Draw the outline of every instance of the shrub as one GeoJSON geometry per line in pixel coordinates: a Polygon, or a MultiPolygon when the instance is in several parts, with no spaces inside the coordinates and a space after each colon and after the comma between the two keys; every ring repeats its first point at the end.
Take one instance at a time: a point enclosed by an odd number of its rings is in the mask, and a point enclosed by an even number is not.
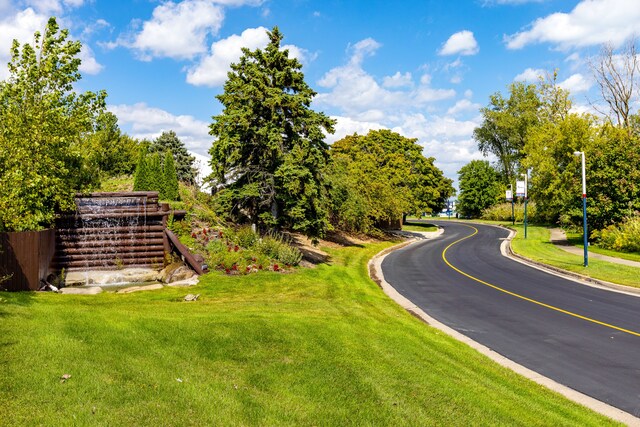
{"type": "Polygon", "coordinates": [[[240,246],[247,249],[253,248],[257,242],[259,238],[258,233],[254,232],[251,226],[243,226],[234,231],[234,235],[230,238],[240,246]]]}
{"type": "Polygon", "coordinates": [[[302,259],[302,254],[300,250],[296,248],[286,244],[282,244],[278,250],[278,253],[276,257],[277,260],[286,265],[290,265],[294,266],[299,264],[302,259]]]}
{"type": "Polygon", "coordinates": [[[602,230],[593,232],[592,236],[600,247],[617,251],[626,252],[640,252],[640,216],[635,216],[626,219],[622,222],[616,225],[612,225],[602,230]]]}
{"type": "MultiPolygon", "coordinates": [[[[481,216],[482,219],[496,221],[511,221],[512,217],[511,216],[512,212],[511,203],[500,203],[484,210],[481,216]]],[[[515,221],[519,222],[523,222],[524,218],[524,204],[520,204],[516,203],[514,207],[515,221]]],[[[527,206],[527,212],[528,222],[536,222],[536,208],[535,203],[529,202],[527,206]]]]}

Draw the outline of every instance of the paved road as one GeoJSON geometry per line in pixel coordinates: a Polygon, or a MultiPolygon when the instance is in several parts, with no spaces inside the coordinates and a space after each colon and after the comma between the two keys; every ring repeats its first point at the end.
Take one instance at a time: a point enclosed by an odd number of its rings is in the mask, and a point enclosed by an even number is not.
{"type": "Polygon", "coordinates": [[[445,228],[442,237],[417,243],[392,253],[383,260],[382,269],[386,280],[399,292],[434,318],[482,344],[518,363],[574,389],[632,414],[640,417],[640,298],[589,287],[536,270],[502,256],[498,247],[509,232],[495,227],[429,220],[445,228]]]}

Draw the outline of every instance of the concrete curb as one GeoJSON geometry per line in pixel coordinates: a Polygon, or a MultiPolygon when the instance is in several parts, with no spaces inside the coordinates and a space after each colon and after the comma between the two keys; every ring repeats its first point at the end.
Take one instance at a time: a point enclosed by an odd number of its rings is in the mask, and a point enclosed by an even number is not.
{"type": "MultiPolygon", "coordinates": [[[[391,299],[413,315],[419,318],[429,325],[466,344],[501,365],[527,378],[556,392],[573,401],[599,413],[630,426],[640,426],[640,419],[626,412],[572,389],[521,365],[477,342],[433,318],[409,300],[403,296],[385,280],[381,267],[382,261],[391,252],[417,242],[412,240],[384,250],[374,256],[368,263],[369,275],[391,299]]],[[[514,230],[509,230],[513,233],[501,244],[501,251],[505,244],[510,247],[510,240],[515,234],[514,230]]]]}
{"type": "Polygon", "coordinates": [[[569,271],[527,258],[514,252],[511,246],[511,242],[516,233],[516,231],[508,227],[498,226],[490,224],[481,224],[484,225],[503,228],[509,230],[510,234],[501,246],[502,255],[513,260],[537,269],[584,285],[637,297],[640,297],[640,288],[635,288],[585,276],[580,274],[569,271]]]}

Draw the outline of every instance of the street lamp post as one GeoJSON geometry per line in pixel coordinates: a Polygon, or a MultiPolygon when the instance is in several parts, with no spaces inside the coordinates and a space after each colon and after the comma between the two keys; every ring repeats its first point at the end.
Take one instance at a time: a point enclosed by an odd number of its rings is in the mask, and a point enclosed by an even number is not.
{"type": "Polygon", "coordinates": [[[525,186],[524,191],[524,237],[526,240],[527,236],[527,215],[528,193],[528,173],[522,173],[524,174],[520,174],[524,177],[525,186]]]}
{"type": "Polygon", "coordinates": [[[588,230],[587,217],[586,206],[587,208],[586,183],[585,158],[585,153],[582,151],[575,151],[574,154],[576,156],[581,156],[582,182],[582,189],[583,211],[583,235],[584,257],[584,266],[588,268],[588,241],[587,234],[588,230]]]}

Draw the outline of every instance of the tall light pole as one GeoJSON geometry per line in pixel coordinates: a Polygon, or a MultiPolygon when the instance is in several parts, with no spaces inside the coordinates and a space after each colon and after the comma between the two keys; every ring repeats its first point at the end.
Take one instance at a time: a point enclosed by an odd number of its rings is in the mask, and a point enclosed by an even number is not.
{"type": "Polygon", "coordinates": [[[581,156],[582,182],[582,189],[583,211],[583,234],[584,256],[584,266],[588,268],[588,244],[587,231],[588,233],[587,217],[586,206],[587,208],[586,183],[585,158],[585,153],[582,151],[575,151],[574,154],[576,156],[581,156]]]}
{"type": "Polygon", "coordinates": [[[527,215],[528,193],[528,173],[522,173],[524,174],[520,174],[524,177],[525,186],[524,191],[524,237],[526,240],[527,236],[527,215]]]}

